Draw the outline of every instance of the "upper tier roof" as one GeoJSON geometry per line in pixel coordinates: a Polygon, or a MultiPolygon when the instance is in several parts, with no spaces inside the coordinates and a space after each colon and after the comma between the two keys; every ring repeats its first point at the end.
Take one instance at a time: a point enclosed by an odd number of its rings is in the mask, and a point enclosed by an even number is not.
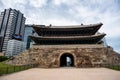
{"type": "Polygon", "coordinates": [[[95,24],[85,25],[81,25],[67,26],[49,26],[39,27],[34,25],[33,27],[36,32],[37,32],[39,36],[58,36],[65,35],[63,36],[67,35],[72,36],[73,34],[76,35],[94,35],[99,29],[103,24],[102,23],[99,23],[95,24]]]}

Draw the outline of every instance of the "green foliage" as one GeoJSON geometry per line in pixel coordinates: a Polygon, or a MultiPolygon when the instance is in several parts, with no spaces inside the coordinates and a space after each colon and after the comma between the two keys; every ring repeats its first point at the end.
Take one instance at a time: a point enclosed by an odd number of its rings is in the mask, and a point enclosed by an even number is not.
{"type": "Polygon", "coordinates": [[[7,74],[20,71],[25,70],[31,67],[29,66],[15,66],[3,63],[4,62],[0,62],[0,75],[7,74]]]}
{"type": "Polygon", "coordinates": [[[4,56],[0,56],[0,62],[10,59],[8,57],[4,56]]]}
{"type": "Polygon", "coordinates": [[[109,68],[111,69],[120,71],[120,65],[110,65],[106,67],[109,68]]]}

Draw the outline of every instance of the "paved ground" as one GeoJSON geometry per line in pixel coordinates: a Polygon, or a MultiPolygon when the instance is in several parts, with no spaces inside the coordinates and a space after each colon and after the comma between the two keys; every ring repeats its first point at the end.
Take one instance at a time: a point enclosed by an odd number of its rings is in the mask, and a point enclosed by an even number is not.
{"type": "Polygon", "coordinates": [[[110,70],[112,69],[100,68],[81,68],[83,69],[79,68],[60,68],[48,69],[36,68],[32,68],[34,69],[30,69],[28,70],[15,73],[4,76],[2,76],[1,75],[0,80],[120,80],[120,71],[110,70]]]}

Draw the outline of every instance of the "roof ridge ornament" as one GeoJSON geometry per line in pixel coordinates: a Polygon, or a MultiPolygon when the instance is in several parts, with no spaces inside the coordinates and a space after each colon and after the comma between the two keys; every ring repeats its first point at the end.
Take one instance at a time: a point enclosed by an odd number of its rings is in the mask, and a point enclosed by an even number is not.
{"type": "Polygon", "coordinates": [[[83,26],[83,23],[81,23],[81,26],[83,26]]]}
{"type": "Polygon", "coordinates": [[[53,25],[51,24],[48,26],[51,27],[53,25]]]}

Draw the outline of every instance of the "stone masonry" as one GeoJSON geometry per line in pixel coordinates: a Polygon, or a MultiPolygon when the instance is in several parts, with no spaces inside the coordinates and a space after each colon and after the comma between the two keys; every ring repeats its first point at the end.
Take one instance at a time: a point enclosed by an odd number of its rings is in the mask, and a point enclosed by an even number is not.
{"type": "Polygon", "coordinates": [[[102,44],[95,44],[93,45],[51,45],[53,46],[49,45],[33,45],[33,47],[26,51],[16,56],[11,60],[8,61],[9,64],[18,65],[24,65],[37,64],[39,68],[40,67],[49,68],[60,67],[60,60],[61,56],[67,53],[67,54],[71,54],[73,56],[74,62],[74,67],[99,67],[105,64],[114,64],[112,63],[120,64],[119,61],[120,63],[120,55],[115,53],[114,54],[112,53],[111,52],[109,48],[105,48],[102,44]],[[114,59],[112,58],[113,56],[114,58],[114,59]]]}

